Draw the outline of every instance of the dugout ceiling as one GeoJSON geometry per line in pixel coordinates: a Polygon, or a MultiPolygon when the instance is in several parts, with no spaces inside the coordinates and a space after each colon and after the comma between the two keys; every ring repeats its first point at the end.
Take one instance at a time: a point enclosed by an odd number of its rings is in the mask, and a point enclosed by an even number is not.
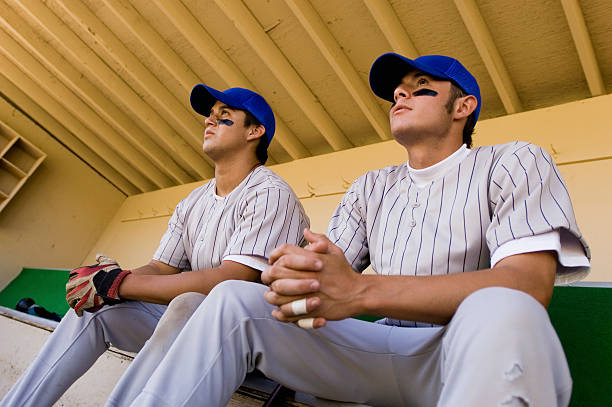
{"type": "Polygon", "coordinates": [[[394,50],[411,57],[427,54],[446,54],[460,59],[479,79],[483,96],[482,120],[610,93],[612,89],[612,2],[603,0],[171,0],[0,0],[0,89],[3,97],[30,117],[128,195],[213,177],[211,161],[200,150],[204,121],[189,108],[188,95],[194,85],[201,82],[217,88],[240,86],[255,89],[269,101],[277,116],[277,133],[269,150],[272,164],[378,142],[389,138],[387,112],[390,105],[375,98],[369,90],[367,78],[370,65],[379,54],[394,50]]]}

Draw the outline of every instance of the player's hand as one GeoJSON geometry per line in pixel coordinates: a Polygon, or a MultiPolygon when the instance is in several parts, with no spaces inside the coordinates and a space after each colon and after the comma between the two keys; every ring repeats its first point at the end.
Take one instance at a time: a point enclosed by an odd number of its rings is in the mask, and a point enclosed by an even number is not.
{"type": "Polygon", "coordinates": [[[325,325],[327,320],[340,320],[360,313],[355,306],[355,300],[361,290],[359,276],[351,267],[340,248],[336,246],[324,235],[314,233],[307,229],[303,233],[310,244],[303,249],[296,246],[284,245],[274,250],[270,257],[271,266],[262,273],[262,281],[270,285],[270,290],[265,295],[266,300],[279,308],[272,313],[277,320],[285,322],[295,322],[301,319],[310,318],[311,326],[317,328],[325,325]],[[296,314],[296,307],[292,302],[306,298],[306,303],[300,314],[296,314]]]}
{"type": "Polygon", "coordinates": [[[82,316],[84,310],[92,312],[96,311],[104,305],[112,305],[123,301],[118,297],[118,289],[121,282],[125,276],[132,272],[129,270],[122,270],[115,260],[102,255],[97,255],[96,260],[99,264],[77,268],[71,271],[66,287],[66,299],[69,306],[73,308],[78,316],[82,316]]]}

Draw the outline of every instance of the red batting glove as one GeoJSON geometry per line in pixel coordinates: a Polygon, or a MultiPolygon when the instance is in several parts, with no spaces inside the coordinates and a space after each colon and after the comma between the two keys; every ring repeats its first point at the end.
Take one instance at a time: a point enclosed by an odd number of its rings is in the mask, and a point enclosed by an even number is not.
{"type": "Polygon", "coordinates": [[[129,270],[122,270],[115,260],[99,254],[96,259],[99,264],[77,268],[71,271],[66,287],[67,294],[66,299],[70,307],[74,309],[78,316],[82,316],[83,311],[95,312],[104,305],[111,305],[123,302],[118,295],[118,289],[124,277],[132,272],[129,270]]]}

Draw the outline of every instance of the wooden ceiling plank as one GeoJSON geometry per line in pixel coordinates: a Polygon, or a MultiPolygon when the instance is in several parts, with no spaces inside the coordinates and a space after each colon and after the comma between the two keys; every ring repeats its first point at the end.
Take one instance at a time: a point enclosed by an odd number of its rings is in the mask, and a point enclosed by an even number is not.
{"type": "MultiPolygon", "coordinates": [[[[40,63],[3,30],[0,30],[0,49],[6,56],[10,60],[25,73],[37,82],[40,88],[44,89],[55,98],[57,103],[61,104],[69,110],[74,119],[78,119],[99,135],[103,135],[103,139],[114,147],[115,151],[125,160],[129,162],[143,174],[155,185],[162,189],[169,180],[161,171],[151,164],[151,162],[119,135],[79,98],[40,63]]],[[[139,188],[148,185],[141,182],[139,188]]]]}
{"type": "Polygon", "coordinates": [[[406,32],[397,15],[390,4],[387,0],[363,0],[375,20],[379,28],[391,46],[394,52],[398,53],[411,59],[417,58],[420,55],[412,41],[406,32]]]}
{"type": "Polygon", "coordinates": [[[284,0],[287,4],[328,62],[334,70],[382,141],[390,139],[389,117],[382,110],[375,97],[356,70],[317,12],[308,0],[284,0]]]}
{"type": "Polygon", "coordinates": [[[10,29],[12,37],[19,37],[22,44],[26,45],[29,50],[61,79],[75,93],[85,100],[101,114],[108,123],[112,123],[118,130],[136,146],[151,160],[156,163],[157,167],[162,169],[177,182],[172,182],[166,176],[163,182],[163,187],[190,182],[195,180],[181,168],[133,122],[129,118],[124,112],[115,105],[97,88],[46,42],[33,32],[25,21],[7,8],[4,12],[2,17],[5,28],[10,29]]]}
{"type": "MultiPolygon", "coordinates": [[[[243,87],[257,91],[256,87],[250,82],[205,29],[200,24],[184,5],[179,0],[154,0],[158,6],[195,49],[204,57],[206,61],[230,87],[243,87]]],[[[202,82],[182,61],[177,55],[164,53],[168,50],[159,46],[160,38],[153,30],[134,25],[130,25],[135,33],[164,64],[166,59],[175,61],[167,66],[189,92],[195,84],[202,82]],[[142,35],[139,34],[142,28],[142,35]]],[[[312,155],[292,132],[280,117],[276,116],[276,129],[274,138],[293,159],[305,158],[312,155]]]]}
{"type": "Polygon", "coordinates": [[[561,2],[579,57],[592,97],[606,94],[606,89],[593,46],[580,5],[578,0],[561,0],[561,2]]]}
{"type": "Polygon", "coordinates": [[[353,146],[329,115],[315,96],[276,45],[270,38],[247,8],[242,1],[226,0],[215,0],[219,7],[236,27],[245,39],[257,53],[265,64],[269,68],[298,105],[335,151],[349,148],[353,146]]]}
{"type": "Polygon", "coordinates": [[[454,0],[455,4],[470,35],[487,69],[507,113],[511,114],[519,112],[523,110],[521,102],[505,65],[482,16],[474,0],[454,0]]]}
{"type": "MultiPolygon", "coordinates": [[[[189,98],[185,98],[183,102],[179,102],[174,96],[161,82],[123,43],[97,16],[93,14],[81,0],[57,0],[59,4],[82,28],[90,33],[95,39],[116,62],[125,69],[125,73],[129,75],[134,81],[139,83],[144,90],[164,111],[162,117],[168,118],[176,132],[186,139],[192,138],[192,145],[199,149],[202,143],[201,134],[201,125],[185,107],[185,102],[189,98]]],[[[119,7],[116,1],[106,1],[119,7]]]]}
{"type": "Polygon", "coordinates": [[[40,126],[52,135],[55,139],[102,176],[123,193],[128,196],[142,192],[118,171],[107,162],[60,123],[52,116],[14,84],[5,76],[0,73],[0,88],[7,99],[21,110],[40,126]]]}
{"type": "MultiPolygon", "coordinates": [[[[132,166],[132,163],[123,158],[106,143],[99,139],[97,135],[84,125],[70,112],[36,82],[5,56],[4,52],[0,52],[0,66],[4,75],[27,95],[35,95],[36,101],[39,105],[90,148],[142,192],[147,192],[157,189],[153,183],[132,166]]],[[[50,75],[43,79],[50,80],[50,75]]],[[[0,30],[0,34],[5,31],[0,30]]]]}
{"type": "Polygon", "coordinates": [[[65,51],[81,62],[83,68],[96,77],[119,99],[121,99],[149,130],[151,135],[155,135],[159,141],[176,154],[176,159],[183,164],[183,168],[190,168],[204,179],[210,178],[213,173],[212,166],[205,161],[189,144],[190,140],[186,140],[181,137],[147,104],[140,98],[134,90],[129,87],[117,73],[112,70],[74,33],[43,3],[33,0],[22,0],[14,4],[19,7],[38,23],[64,47],[65,51]]]}

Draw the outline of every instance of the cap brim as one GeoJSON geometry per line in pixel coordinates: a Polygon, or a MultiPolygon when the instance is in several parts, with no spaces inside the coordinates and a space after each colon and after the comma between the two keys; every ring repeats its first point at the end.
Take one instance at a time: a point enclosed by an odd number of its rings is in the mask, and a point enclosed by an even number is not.
{"type": "Polygon", "coordinates": [[[221,92],[215,89],[202,84],[197,84],[192,90],[190,97],[190,103],[194,111],[204,116],[208,117],[212,108],[217,101],[220,101],[229,105],[229,103],[223,99],[225,99],[225,95],[221,92]]]}
{"type": "Polygon", "coordinates": [[[447,79],[443,73],[421,64],[418,62],[395,53],[388,53],[380,56],[373,64],[369,76],[370,86],[375,95],[383,99],[394,102],[394,92],[396,88],[401,82],[404,76],[411,71],[416,69],[438,78],[447,79]]]}

